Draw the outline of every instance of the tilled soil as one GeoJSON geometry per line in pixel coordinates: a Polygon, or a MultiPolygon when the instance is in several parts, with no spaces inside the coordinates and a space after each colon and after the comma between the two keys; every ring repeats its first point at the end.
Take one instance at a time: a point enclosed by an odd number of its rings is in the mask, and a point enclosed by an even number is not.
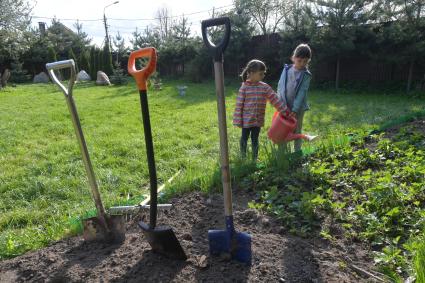
{"type": "Polygon", "coordinates": [[[375,282],[370,272],[373,267],[370,252],[359,244],[338,240],[331,243],[317,238],[305,239],[289,235],[275,220],[247,207],[247,202],[253,199],[255,195],[237,189],[234,193],[234,218],[236,230],[247,232],[252,235],[253,260],[251,267],[225,258],[208,256],[208,229],[224,229],[223,200],[221,195],[203,195],[199,193],[189,193],[171,200],[173,208],[167,212],[161,212],[158,223],[172,227],[188,256],[188,261],[173,260],[152,252],[137,223],[140,219],[148,220],[148,212],[144,212],[127,221],[126,241],[119,245],[108,245],[100,243],[89,243],[78,237],[61,240],[45,248],[8,260],[0,262],[0,282],[220,282],[375,282]]]}
{"type": "MultiPolygon", "coordinates": [[[[417,133],[425,136],[425,119],[419,118],[409,122],[393,126],[387,129],[383,133],[383,137],[392,140],[400,140],[403,138],[396,138],[399,134],[401,129],[404,129],[408,135],[410,134],[417,133]]],[[[370,139],[369,135],[366,139],[366,147],[371,151],[375,151],[378,145],[378,140],[374,139],[370,139]]],[[[425,146],[425,140],[417,146],[425,146]]]]}
{"type": "Polygon", "coordinates": [[[386,133],[384,136],[391,139],[394,135],[398,134],[401,128],[406,126],[412,131],[416,131],[425,135],[425,119],[421,118],[422,119],[415,119],[414,121],[399,125],[397,125],[388,129],[385,131],[386,133]]]}

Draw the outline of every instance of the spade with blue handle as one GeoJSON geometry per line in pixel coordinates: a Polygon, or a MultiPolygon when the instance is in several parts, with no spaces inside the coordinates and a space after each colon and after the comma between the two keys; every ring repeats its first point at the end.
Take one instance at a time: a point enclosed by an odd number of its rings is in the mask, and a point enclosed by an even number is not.
{"type": "Polygon", "coordinates": [[[216,91],[217,97],[218,114],[220,145],[220,161],[222,177],[226,230],[209,230],[208,234],[210,254],[215,255],[228,254],[231,258],[247,264],[251,264],[252,251],[251,250],[251,236],[247,233],[235,231],[233,222],[232,203],[231,178],[230,174],[227,133],[226,116],[224,88],[223,54],[228,44],[230,37],[230,21],[228,17],[221,17],[202,21],[202,35],[204,43],[208,49],[213,58],[214,66],[216,91]],[[224,36],[217,46],[209,40],[207,33],[207,28],[221,25],[225,26],[224,36]]]}

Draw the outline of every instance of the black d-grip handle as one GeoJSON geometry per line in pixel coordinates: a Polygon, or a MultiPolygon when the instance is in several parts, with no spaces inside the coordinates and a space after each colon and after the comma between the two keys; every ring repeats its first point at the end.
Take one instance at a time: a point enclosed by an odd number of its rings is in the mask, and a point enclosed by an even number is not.
{"type": "Polygon", "coordinates": [[[214,61],[221,62],[223,58],[223,54],[228,44],[230,37],[231,30],[230,21],[229,17],[222,17],[220,18],[215,18],[202,21],[202,35],[205,46],[209,49],[210,53],[213,57],[214,61]],[[224,24],[225,30],[224,36],[218,45],[216,45],[209,40],[207,33],[207,27],[219,26],[224,24]]]}

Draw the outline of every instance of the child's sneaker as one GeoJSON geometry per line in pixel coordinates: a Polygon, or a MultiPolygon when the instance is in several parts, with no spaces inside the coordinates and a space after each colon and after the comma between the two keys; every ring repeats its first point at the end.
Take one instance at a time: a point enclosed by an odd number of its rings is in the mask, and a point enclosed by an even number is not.
{"type": "Polygon", "coordinates": [[[318,135],[304,135],[306,136],[306,140],[310,142],[315,140],[318,139],[318,135]]]}

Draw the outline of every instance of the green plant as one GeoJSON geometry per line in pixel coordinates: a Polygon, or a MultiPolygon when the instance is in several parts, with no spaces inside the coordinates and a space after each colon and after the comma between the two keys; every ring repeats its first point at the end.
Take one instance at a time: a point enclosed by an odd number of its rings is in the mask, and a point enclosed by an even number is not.
{"type": "Polygon", "coordinates": [[[89,63],[90,68],[89,73],[92,80],[96,80],[96,79],[98,68],[97,51],[95,47],[93,45],[90,50],[90,65],[89,63]]]}
{"type": "Polygon", "coordinates": [[[425,281],[425,230],[420,237],[415,241],[413,245],[414,249],[413,267],[415,272],[416,282],[420,283],[424,283],[425,281]]]}
{"type": "Polygon", "coordinates": [[[81,70],[87,71],[86,72],[91,75],[90,70],[91,72],[91,69],[89,59],[89,53],[87,51],[83,50],[84,51],[81,51],[79,60],[80,64],[79,63],[81,70]]]}
{"type": "Polygon", "coordinates": [[[105,73],[109,76],[113,74],[113,69],[112,57],[110,49],[108,45],[109,44],[105,44],[103,50],[103,52],[102,65],[105,73]]]}
{"type": "Polygon", "coordinates": [[[123,85],[128,83],[128,77],[125,73],[123,69],[118,65],[116,65],[113,71],[113,75],[110,78],[111,83],[115,85],[123,85]]]}
{"type": "Polygon", "coordinates": [[[11,74],[10,81],[16,83],[21,83],[28,82],[30,79],[30,74],[29,76],[27,70],[23,69],[23,63],[20,62],[15,60],[15,61],[11,63],[11,74]]]}
{"type": "Polygon", "coordinates": [[[302,235],[316,231],[322,226],[319,235],[332,241],[333,235],[323,222],[325,218],[329,218],[337,225],[343,227],[347,237],[367,241],[377,250],[375,260],[383,272],[397,281],[410,272],[410,262],[415,249],[408,249],[406,243],[417,236],[425,220],[425,212],[421,204],[425,201],[425,183],[423,179],[425,172],[425,153],[423,145],[423,135],[410,127],[401,127],[400,132],[389,139],[380,134],[369,135],[366,131],[359,131],[346,136],[342,139],[328,139],[319,144],[300,160],[294,159],[290,148],[278,148],[268,144],[265,148],[269,169],[261,171],[262,179],[268,180],[263,188],[258,201],[249,203],[251,207],[266,211],[276,216],[294,233],[302,235]],[[277,178],[283,172],[285,177],[277,178]]]}
{"type": "Polygon", "coordinates": [[[79,69],[80,65],[79,67],[79,61],[78,61],[76,56],[72,48],[71,47],[68,51],[68,59],[70,59],[74,60],[76,71],[78,74],[80,67],[79,69]]]}

